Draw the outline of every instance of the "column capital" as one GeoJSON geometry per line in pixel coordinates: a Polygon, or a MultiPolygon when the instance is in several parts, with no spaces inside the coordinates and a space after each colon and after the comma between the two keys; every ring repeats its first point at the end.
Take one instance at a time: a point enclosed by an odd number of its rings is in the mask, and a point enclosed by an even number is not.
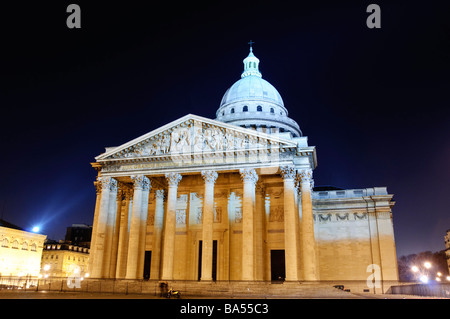
{"type": "Polygon", "coordinates": [[[124,194],[125,200],[132,200],[133,196],[133,189],[131,188],[127,188],[123,190],[124,194]]]}
{"type": "Polygon", "coordinates": [[[97,195],[101,194],[102,186],[101,182],[97,180],[95,181],[94,182],[94,186],[96,189],[96,193],[97,195]]]}
{"type": "Polygon", "coordinates": [[[204,170],[200,172],[205,182],[206,183],[210,183],[214,184],[216,181],[218,177],[218,173],[216,171],[208,170],[204,170]]]}
{"type": "Polygon", "coordinates": [[[312,170],[310,169],[302,169],[298,171],[299,178],[301,179],[301,182],[307,182],[312,180],[312,170]]]}
{"type": "Polygon", "coordinates": [[[129,177],[131,177],[134,187],[134,189],[140,189],[146,191],[150,189],[151,188],[151,184],[150,179],[143,175],[133,175],[129,177]]]}
{"type": "Polygon", "coordinates": [[[155,197],[158,199],[164,199],[164,190],[162,189],[157,189],[155,192],[155,197]]]}
{"type": "Polygon", "coordinates": [[[117,190],[117,184],[118,186],[117,180],[111,177],[98,177],[98,182],[102,190],[118,191],[117,190]]]}
{"type": "Polygon", "coordinates": [[[241,169],[239,170],[241,177],[241,179],[245,182],[251,182],[255,185],[258,180],[258,176],[255,170],[253,169],[241,169]]]}
{"type": "Polygon", "coordinates": [[[313,189],[314,185],[314,181],[312,176],[313,174],[312,169],[303,169],[298,171],[298,176],[300,187],[302,183],[307,183],[309,182],[311,190],[313,189]]]}
{"type": "Polygon", "coordinates": [[[297,173],[295,167],[293,166],[282,166],[281,168],[280,166],[281,175],[282,175],[284,180],[286,180],[291,179],[291,180],[295,179],[297,173]]]}
{"type": "Polygon", "coordinates": [[[168,183],[170,187],[177,187],[183,176],[177,173],[166,173],[165,176],[168,183]]]}

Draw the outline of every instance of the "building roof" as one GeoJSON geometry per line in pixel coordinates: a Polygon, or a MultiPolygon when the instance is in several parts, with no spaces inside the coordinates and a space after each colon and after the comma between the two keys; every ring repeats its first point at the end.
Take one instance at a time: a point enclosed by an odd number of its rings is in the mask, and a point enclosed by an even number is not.
{"type": "Polygon", "coordinates": [[[25,231],[26,230],[18,226],[8,222],[2,219],[0,219],[0,227],[4,227],[14,229],[25,231]]]}

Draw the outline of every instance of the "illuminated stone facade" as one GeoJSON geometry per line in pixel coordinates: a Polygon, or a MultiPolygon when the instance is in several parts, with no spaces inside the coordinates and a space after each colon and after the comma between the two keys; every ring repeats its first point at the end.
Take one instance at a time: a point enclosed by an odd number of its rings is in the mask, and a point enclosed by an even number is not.
{"type": "Polygon", "coordinates": [[[63,243],[46,243],[42,252],[41,273],[42,277],[46,278],[49,277],[67,277],[78,273],[83,278],[86,274],[88,269],[89,253],[89,248],[63,243]]]}
{"type": "Polygon", "coordinates": [[[396,257],[391,208],[394,204],[385,187],[348,190],[314,189],[313,170],[317,167],[316,148],[308,144],[297,123],[290,118],[276,89],[266,81],[262,82],[258,68],[259,62],[252,52],[244,61],[244,72],[240,84],[227,90],[214,120],[190,114],[183,117],[118,147],[109,147],[91,164],[99,173],[95,182],[97,193],[91,247],[90,272],[93,278],[111,278],[173,280],[239,280],[252,281],[285,279],[287,281],[366,280],[370,274],[368,267],[375,264],[381,270],[377,279],[384,281],[398,281],[396,257]]]}
{"type": "Polygon", "coordinates": [[[40,271],[40,264],[44,240],[46,239],[46,235],[38,234],[22,230],[19,227],[5,223],[0,220],[0,283],[7,284],[11,283],[9,279],[10,277],[37,278],[40,271]]]}

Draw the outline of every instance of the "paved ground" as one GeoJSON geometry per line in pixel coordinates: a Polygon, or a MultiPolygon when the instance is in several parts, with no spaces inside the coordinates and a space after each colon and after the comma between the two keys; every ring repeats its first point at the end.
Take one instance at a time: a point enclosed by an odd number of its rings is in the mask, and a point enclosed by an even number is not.
{"type": "MultiPolygon", "coordinates": [[[[57,292],[41,291],[37,292],[29,291],[5,290],[0,290],[0,299],[167,299],[151,294],[127,294],[98,293],[76,292],[57,292]]],[[[377,294],[369,293],[347,293],[347,296],[338,299],[442,299],[444,298],[430,297],[426,297],[407,295],[377,294]]],[[[298,297],[292,296],[275,297],[265,296],[253,296],[246,298],[242,296],[238,296],[237,299],[299,299],[298,297]]],[[[219,297],[210,298],[202,296],[185,296],[185,299],[233,299],[228,297],[221,298],[219,297]]],[[[335,296],[313,296],[300,299],[336,299],[335,296]]]]}

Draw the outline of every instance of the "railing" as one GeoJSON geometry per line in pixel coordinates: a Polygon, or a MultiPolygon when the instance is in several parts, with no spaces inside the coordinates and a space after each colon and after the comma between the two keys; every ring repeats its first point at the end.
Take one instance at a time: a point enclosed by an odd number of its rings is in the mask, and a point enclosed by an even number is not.
{"type": "Polygon", "coordinates": [[[428,284],[409,284],[394,286],[391,287],[391,293],[394,294],[415,295],[422,296],[439,297],[450,298],[450,284],[446,283],[432,283],[428,284]]]}
{"type": "Polygon", "coordinates": [[[354,189],[339,190],[317,191],[312,192],[312,198],[317,199],[345,198],[352,198],[366,196],[383,195],[387,195],[387,189],[384,187],[374,187],[376,188],[354,189]]]}
{"type": "Polygon", "coordinates": [[[73,292],[111,293],[114,294],[151,294],[155,295],[160,294],[159,280],[137,280],[115,279],[82,279],[74,277],[29,278],[8,276],[9,277],[0,277],[0,290],[38,291],[73,292]]]}

